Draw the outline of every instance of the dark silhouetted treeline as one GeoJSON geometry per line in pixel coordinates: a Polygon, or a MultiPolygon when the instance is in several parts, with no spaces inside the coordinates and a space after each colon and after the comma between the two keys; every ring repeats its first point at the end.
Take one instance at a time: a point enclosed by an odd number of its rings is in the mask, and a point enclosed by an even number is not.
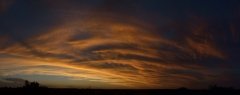
{"type": "Polygon", "coordinates": [[[183,87],[178,89],[81,89],[57,88],[49,88],[42,86],[37,82],[32,82],[26,81],[24,86],[23,87],[13,88],[3,87],[5,88],[0,88],[0,95],[240,95],[240,90],[235,89],[231,87],[222,87],[215,85],[213,85],[209,86],[209,89],[203,90],[194,90],[188,89],[183,87]]]}

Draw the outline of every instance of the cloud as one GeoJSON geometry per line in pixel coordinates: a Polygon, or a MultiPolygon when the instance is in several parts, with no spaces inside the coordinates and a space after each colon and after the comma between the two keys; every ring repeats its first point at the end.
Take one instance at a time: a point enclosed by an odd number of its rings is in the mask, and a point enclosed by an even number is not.
{"type": "Polygon", "coordinates": [[[2,76],[27,75],[39,75],[62,76],[67,77],[71,80],[77,80],[86,79],[92,81],[105,82],[103,83],[133,88],[170,88],[182,86],[191,86],[194,84],[202,84],[209,81],[215,74],[212,70],[202,64],[196,64],[195,60],[204,60],[210,56],[214,58],[222,59],[225,56],[221,52],[208,37],[202,38],[205,34],[205,27],[191,28],[186,33],[186,35],[180,35],[181,40],[177,41],[163,36],[160,30],[156,29],[151,29],[141,26],[149,26],[145,23],[138,25],[139,21],[132,20],[124,17],[120,18],[114,14],[110,14],[111,19],[100,14],[87,14],[76,14],[80,17],[63,16],[59,25],[25,39],[18,39],[17,35],[8,35],[0,39],[0,44],[10,43],[8,39],[12,39],[11,45],[1,48],[0,52],[4,57],[0,58],[1,61],[0,72],[2,76]]]}
{"type": "Polygon", "coordinates": [[[24,85],[25,81],[25,80],[17,78],[2,78],[1,76],[0,81],[0,87],[20,87],[24,85]]]}

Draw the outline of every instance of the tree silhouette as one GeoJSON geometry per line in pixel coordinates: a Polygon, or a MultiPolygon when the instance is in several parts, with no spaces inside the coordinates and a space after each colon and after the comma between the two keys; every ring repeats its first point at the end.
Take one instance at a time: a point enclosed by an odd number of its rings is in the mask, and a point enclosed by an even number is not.
{"type": "Polygon", "coordinates": [[[229,91],[234,90],[235,90],[234,87],[229,87],[219,86],[215,84],[214,85],[210,85],[209,88],[209,90],[222,91],[227,90],[231,90],[229,91]]]}
{"type": "Polygon", "coordinates": [[[37,82],[30,82],[26,80],[25,83],[26,84],[22,87],[27,88],[39,88],[40,86],[41,85],[37,82]]]}

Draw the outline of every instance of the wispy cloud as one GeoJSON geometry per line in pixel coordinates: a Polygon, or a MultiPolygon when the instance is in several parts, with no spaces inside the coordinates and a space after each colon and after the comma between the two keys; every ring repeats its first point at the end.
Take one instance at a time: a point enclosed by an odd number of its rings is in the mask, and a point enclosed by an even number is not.
{"type": "Polygon", "coordinates": [[[215,73],[210,71],[212,70],[203,64],[197,64],[202,61],[196,62],[196,60],[206,60],[203,58],[209,58],[224,59],[224,55],[211,39],[211,35],[205,32],[208,28],[206,24],[202,24],[191,27],[187,25],[182,27],[188,31],[183,35],[179,35],[178,40],[174,40],[163,36],[161,29],[151,29],[141,26],[148,26],[148,23],[140,23],[125,17],[119,18],[113,14],[110,15],[111,18],[100,16],[90,13],[84,15],[80,14],[82,18],[67,16],[61,17],[60,24],[40,33],[25,39],[18,39],[18,37],[8,34],[0,38],[0,42],[1,46],[5,45],[5,47],[1,47],[0,52],[2,56],[0,58],[1,62],[0,69],[1,76],[10,76],[22,74],[29,75],[42,75],[63,76],[67,77],[71,80],[77,80],[86,79],[92,81],[97,81],[115,85],[119,85],[134,88],[169,88],[183,86],[190,86],[196,83],[200,85],[214,78],[215,73]],[[5,44],[11,43],[11,45],[7,45],[5,44]]]}

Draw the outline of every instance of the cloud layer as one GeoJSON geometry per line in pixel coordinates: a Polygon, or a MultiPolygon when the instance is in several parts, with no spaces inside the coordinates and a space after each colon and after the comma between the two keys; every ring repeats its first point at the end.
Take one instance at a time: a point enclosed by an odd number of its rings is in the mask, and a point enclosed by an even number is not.
{"type": "MultiPolygon", "coordinates": [[[[29,30],[41,31],[31,33],[20,28],[15,28],[24,32],[21,33],[5,27],[1,27],[2,31],[0,37],[0,73],[2,77],[27,75],[34,76],[40,75],[65,77],[68,82],[78,80],[87,80],[91,82],[102,83],[106,85],[110,85],[116,88],[174,88],[183,86],[190,87],[200,88],[209,84],[216,80],[225,79],[219,72],[219,67],[212,68],[211,66],[215,64],[220,64],[227,58],[225,52],[221,50],[215,39],[217,34],[215,29],[211,29],[211,23],[197,17],[191,17],[190,21],[166,21],[167,18],[160,17],[157,21],[162,21],[166,24],[149,23],[134,17],[123,15],[124,12],[113,12],[105,8],[93,8],[89,7],[76,11],[74,7],[68,7],[68,3],[63,6],[59,6],[63,3],[56,4],[52,2],[44,2],[49,10],[54,12],[54,17],[52,21],[58,23],[53,25],[47,25],[47,28],[42,24],[29,30]]],[[[57,83],[56,84],[65,85],[68,83],[57,83]]],[[[232,28],[234,34],[236,33],[235,28],[232,28]]],[[[46,79],[45,82],[49,81],[54,79],[46,79]]]]}

